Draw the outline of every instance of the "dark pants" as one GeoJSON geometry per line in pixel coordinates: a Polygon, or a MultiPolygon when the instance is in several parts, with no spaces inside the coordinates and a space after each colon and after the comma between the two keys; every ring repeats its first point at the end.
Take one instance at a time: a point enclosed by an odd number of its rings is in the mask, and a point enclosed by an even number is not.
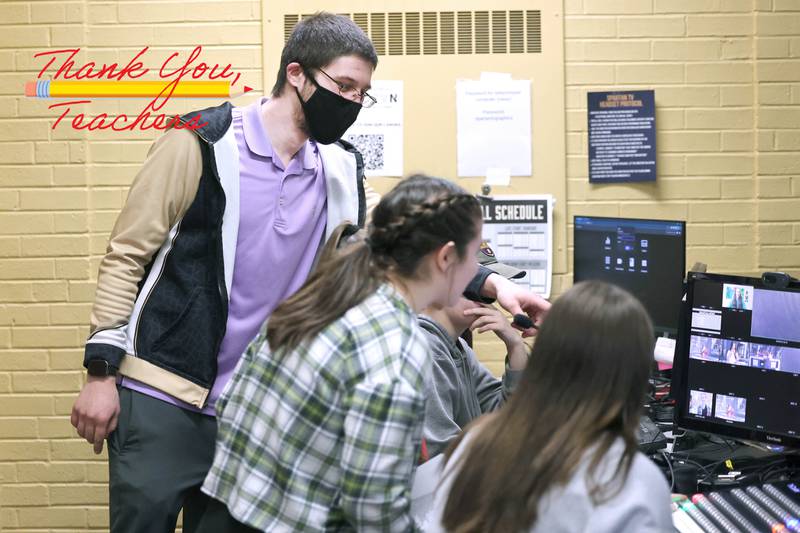
{"type": "Polygon", "coordinates": [[[212,498],[209,503],[206,511],[199,524],[195,533],[256,533],[259,531],[237,521],[231,516],[226,506],[221,502],[212,498]]]}
{"type": "Polygon", "coordinates": [[[117,428],[108,438],[109,457],[110,523],[112,533],[165,533],[174,531],[179,513],[183,508],[183,532],[194,533],[210,499],[199,490],[213,460],[216,432],[216,418],[189,411],[125,388],[119,388],[120,404],[121,409],[117,428]]]}

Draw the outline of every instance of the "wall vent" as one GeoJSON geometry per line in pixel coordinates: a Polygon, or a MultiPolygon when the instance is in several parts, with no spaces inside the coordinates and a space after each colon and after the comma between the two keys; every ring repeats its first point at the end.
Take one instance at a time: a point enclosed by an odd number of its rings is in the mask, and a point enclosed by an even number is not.
{"type": "MultiPolygon", "coordinates": [[[[341,13],[350,18],[370,36],[379,55],[441,55],[542,53],[541,14],[539,10],[496,11],[452,11],[341,13]]],[[[297,22],[310,14],[284,14],[284,43],[297,22]]]]}

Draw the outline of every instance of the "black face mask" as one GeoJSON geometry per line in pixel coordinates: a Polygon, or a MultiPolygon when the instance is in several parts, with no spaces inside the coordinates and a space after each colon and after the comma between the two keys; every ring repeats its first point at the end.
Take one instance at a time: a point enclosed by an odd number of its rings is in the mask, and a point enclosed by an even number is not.
{"type": "Polygon", "coordinates": [[[303,101],[296,87],[295,90],[302,107],[310,137],[321,144],[330,144],[338,140],[355,121],[361,109],[361,104],[348,99],[319,85],[312,76],[306,75],[316,87],[316,91],[311,95],[307,101],[303,101]]]}

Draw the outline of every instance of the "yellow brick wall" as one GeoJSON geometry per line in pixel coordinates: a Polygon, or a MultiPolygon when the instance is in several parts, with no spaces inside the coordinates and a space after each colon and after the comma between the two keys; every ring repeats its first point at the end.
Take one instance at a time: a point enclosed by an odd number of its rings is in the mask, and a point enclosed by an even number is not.
{"type": "MultiPolygon", "coordinates": [[[[32,57],[35,52],[78,45],[97,63],[125,60],[146,43],[151,45],[151,67],[173,50],[187,51],[202,43],[206,61],[233,64],[249,85],[261,88],[261,1],[191,2],[117,2],[73,1],[0,2],[0,528],[4,531],[78,531],[107,529],[105,456],[96,457],[70,426],[67,416],[83,378],[80,366],[98,261],[129,184],[153,138],[153,132],[122,134],[75,132],[67,128],[49,129],[55,115],[45,102],[20,97],[24,81],[33,80],[40,66],[32,57]]],[[[579,214],[685,218],[688,222],[688,263],[704,261],[714,270],[755,274],[768,268],[800,273],[800,0],[565,0],[568,216],[579,214]],[[587,178],[586,91],[600,89],[656,88],[660,180],[656,184],[589,186],[587,178]]],[[[137,102],[97,102],[81,112],[139,112],[137,102]]],[[[496,372],[499,347],[483,338],[484,355],[496,372]]],[[[556,294],[571,284],[571,273],[558,273],[553,283],[556,294]]],[[[169,111],[186,111],[186,105],[174,105],[169,111]]]]}
{"type": "MultiPolygon", "coordinates": [[[[60,112],[46,109],[50,102],[20,97],[25,81],[33,80],[44,62],[33,58],[36,52],[81,46],[80,64],[89,60],[101,63],[126,62],[145,45],[150,45],[145,66],[158,68],[168,55],[178,50],[184,60],[197,43],[204,45],[201,61],[232,65],[247,84],[261,90],[261,1],[115,2],[73,1],[0,2],[0,486],[0,531],[107,531],[107,455],[94,456],[88,444],[78,438],[68,418],[75,395],[82,383],[82,346],[86,333],[98,262],[127,189],[155,135],[152,130],[125,133],[77,132],[64,125],[52,131],[50,127],[60,112]]],[[[88,115],[104,112],[137,115],[146,101],[96,101],[90,106],[75,109],[88,115]]],[[[215,102],[194,100],[190,103],[170,102],[166,112],[179,113],[215,102]]]]}
{"type": "Polygon", "coordinates": [[[774,5],[761,5],[755,22],[757,62],[755,75],[756,83],[755,89],[757,110],[756,123],[756,141],[757,205],[756,209],[758,254],[758,268],[763,269],[783,269],[797,273],[800,263],[800,171],[800,0],[774,0],[774,5]]]}
{"type": "MultiPolygon", "coordinates": [[[[800,132],[800,0],[565,0],[565,55],[566,67],[568,221],[575,214],[686,219],[687,223],[687,267],[699,260],[708,264],[710,271],[755,274],[774,268],[800,274],[800,132]],[[659,180],[654,184],[628,185],[591,185],[587,178],[586,92],[595,90],[655,88],[659,180]]],[[[556,286],[563,289],[571,284],[571,273],[565,274],[556,286]]]]}

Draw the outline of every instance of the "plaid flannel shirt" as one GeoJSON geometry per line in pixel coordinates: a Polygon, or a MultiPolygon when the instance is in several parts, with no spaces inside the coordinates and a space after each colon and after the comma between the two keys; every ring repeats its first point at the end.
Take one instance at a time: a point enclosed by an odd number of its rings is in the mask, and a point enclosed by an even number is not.
{"type": "Polygon", "coordinates": [[[372,295],[325,328],[320,334],[291,350],[282,350],[277,358],[271,354],[263,333],[252,342],[218,404],[218,434],[214,462],[203,486],[203,491],[226,504],[232,516],[243,523],[265,531],[408,531],[416,528],[410,513],[410,487],[413,470],[419,454],[424,413],[424,380],[430,365],[427,342],[410,307],[390,285],[383,285],[372,295]]]}

